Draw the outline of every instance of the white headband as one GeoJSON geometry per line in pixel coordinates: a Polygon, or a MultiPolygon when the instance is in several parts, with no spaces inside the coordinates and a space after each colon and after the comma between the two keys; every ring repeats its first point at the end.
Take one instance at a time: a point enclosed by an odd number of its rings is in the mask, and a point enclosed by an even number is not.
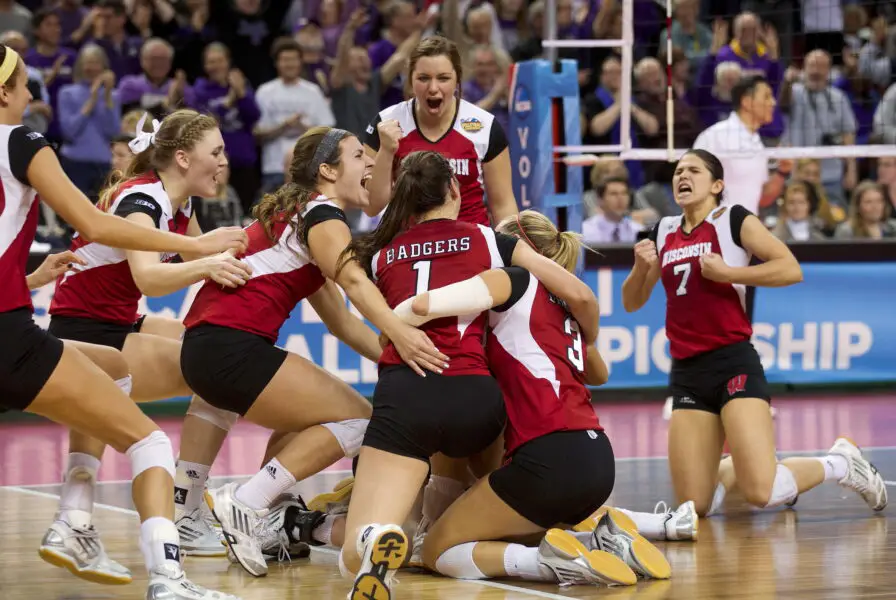
{"type": "Polygon", "coordinates": [[[149,146],[154,144],[156,134],[159,130],[161,125],[160,121],[156,119],[152,120],[153,129],[152,133],[143,131],[144,125],[149,114],[144,113],[137,125],[134,139],[128,143],[129,147],[134,154],[138,154],[146,150],[149,146]]]}

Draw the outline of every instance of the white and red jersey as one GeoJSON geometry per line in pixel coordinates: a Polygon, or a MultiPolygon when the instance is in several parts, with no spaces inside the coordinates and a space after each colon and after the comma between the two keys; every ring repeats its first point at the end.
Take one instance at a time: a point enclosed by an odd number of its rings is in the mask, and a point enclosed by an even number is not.
{"type": "MultiPolygon", "coordinates": [[[[124,250],[89,241],[76,234],[69,249],[88,263],[59,277],[49,311],[51,315],[86,318],[112,323],[133,324],[138,318],[138,304],[142,294],[134,281],[124,250]]],[[[192,200],[188,199],[182,207],[175,211],[161,181],[156,173],[150,172],[136,177],[121,184],[108,212],[123,217],[139,212],[150,216],[159,230],[185,235],[192,215],[192,200]]],[[[174,254],[162,254],[163,261],[173,258],[174,254]]]]}
{"type": "MultiPolygon", "coordinates": [[[[502,267],[510,264],[517,239],[497,233],[485,226],[446,219],[435,219],[414,225],[397,236],[373,257],[371,265],[372,276],[391,309],[414,295],[462,281],[489,269],[502,267]]],[[[486,322],[485,312],[473,315],[435,319],[419,328],[428,335],[438,349],[450,358],[449,368],[444,370],[444,375],[490,375],[483,346],[486,322]]],[[[380,366],[404,364],[395,347],[390,343],[384,350],[379,361],[380,366]]]]}
{"type": "Polygon", "coordinates": [[[524,269],[514,267],[507,270],[512,282],[511,300],[490,312],[490,331],[486,346],[489,367],[499,383],[505,400],[508,422],[505,432],[505,448],[508,456],[524,443],[555,431],[603,430],[591,403],[591,394],[585,384],[586,351],[576,322],[562,301],[556,298],[533,276],[524,269]]]}
{"type": "Polygon", "coordinates": [[[276,343],[280,328],[298,303],[317,291],[325,282],[325,277],[313,262],[306,245],[307,231],[315,224],[334,218],[345,221],[345,215],[339,207],[325,198],[319,197],[306,205],[302,212],[302,223],[296,216],[283,214],[272,230],[276,240],[273,244],[261,224],[255,221],[246,228],[249,239],[249,245],[246,253],[238,257],[252,269],[251,279],[240,288],[226,288],[208,280],[199,291],[183,324],[188,330],[204,324],[218,325],[252,333],[276,343]]]}
{"type": "Polygon", "coordinates": [[[437,140],[431,140],[424,137],[418,128],[414,111],[415,100],[411,99],[387,108],[379,113],[375,119],[368,127],[361,141],[378,152],[380,143],[377,126],[381,121],[396,119],[401,127],[404,137],[400,140],[393,164],[393,179],[397,174],[402,160],[414,151],[435,151],[440,153],[449,161],[460,184],[461,202],[459,221],[489,225],[489,215],[484,203],[485,193],[482,168],[508,147],[505,131],[492,114],[464,100],[459,100],[453,123],[447,133],[437,140]]]}
{"type": "Polygon", "coordinates": [[[720,254],[726,264],[733,267],[749,266],[751,256],[740,244],[740,232],[743,221],[751,213],[740,205],[716,209],[700,224],[689,233],[682,231],[683,217],[664,217],[649,235],[656,244],[667,301],[666,322],[666,334],[670,342],[670,354],[675,359],[683,359],[739,342],[750,340],[753,330],[745,311],[745,285],[713,282],[702,276],[699,260],[702,255],[712,253],[720,254]]]}
{"type": "Polygon", "coordinates": [[[38,151],[49,145],[42,135],[25,126],[0,125],[0,279],[3,283],[0,293],[0,313],[27,307],[33,308],[26,278],[27,262],[38,224],[39,212],[39,203],[36,191],[31,186],[27,177],[27,171],[32,159],[38,151]]]}

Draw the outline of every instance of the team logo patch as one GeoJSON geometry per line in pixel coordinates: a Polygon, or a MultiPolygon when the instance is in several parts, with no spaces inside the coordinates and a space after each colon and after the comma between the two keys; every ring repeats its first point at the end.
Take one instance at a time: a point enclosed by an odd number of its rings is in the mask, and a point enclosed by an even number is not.
{"type": "Polygon", "coordinates": [[[484,127],[481,121],[474,117],[472,117],[468,119],[463,119],[460,121],[461,127],[464,131],[471,132],[476,132],[480,131],[484,127]]]}
{"type": "Polygon", "coordinates": [[[174,489],[174,500],[176,504],[184,505],[186,500],[187,494],[187,489],[175,486],[174,489]]]}
{"type": "Polygon", "coordinates": [[[163,546],[166,559],[180,562],[180,549],[178,545],[169,543],[164,543],[163,546]]]}
{"type": "Polygon", "coordinates": [[[729,380],[727,384],[727,391],[729,396],[733,396],[738,393],[742,393],[746,391],[747,375],[737,375],[729,380]]]}

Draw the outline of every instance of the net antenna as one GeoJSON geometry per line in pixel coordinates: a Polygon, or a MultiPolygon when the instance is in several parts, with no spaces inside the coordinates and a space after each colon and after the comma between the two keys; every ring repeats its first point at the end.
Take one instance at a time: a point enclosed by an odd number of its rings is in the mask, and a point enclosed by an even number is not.
{"type": "MultiPolygon", "coordinates": [[[[672,41],[671,30],[674,0],[657,0],[658,4],[665,5],[667,38],[666,51],[667,96],[666,113],[668,123],[666,149],[651,149],[633,148],[631,141],[631,116],[634,32],[633,21],[634,0],[620,0],[622,7],[622,39],[557,40],[556,0],[546,0],[546,9],[543,47],[549,60],[555,61],[558,48],[621,48],[621,59],[622,76],[620,95],[621,108],[620,115],[620,145],[599,145],[555,146],[555,152],[564,156],[555,160],[570,165],[592,165],[602,160],[600,154],[614,154],[621,160],[660,161],[674,162],[689,149],[674,147],[674,113],[675,99],[672,81],[672,41]]],[[[877,144],[871,145],[793,147],[789,146],[767,147],[764,152],[768,160],[812,158],[875,158],[896,156],[896,146],[877,144]]],[[[733,158],[754,156],[756,152],[747,150],[732,150],[724,152],[724,156],[733,158]]]]}

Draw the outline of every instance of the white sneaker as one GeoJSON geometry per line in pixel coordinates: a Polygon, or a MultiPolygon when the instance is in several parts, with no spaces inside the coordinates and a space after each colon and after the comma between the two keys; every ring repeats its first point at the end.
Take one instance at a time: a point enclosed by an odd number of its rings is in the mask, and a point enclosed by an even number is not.
{"type": "Polygon", "coordinates": [[[125,567],[108,557],[96,529],[92,526],[85,528],[74,528],[58,516],[43,537],[39,550],[40,557],[50,564],[67,569],[77,577],[96,583],[112,585],[127,584],[132,581],[131,572],[125,567]]]}
{"type": "Polygon", "coordinates": [[[636,585],[637,577],[633,570],[615,555],[599,550],[589,550],[571,534],[558,529],[552,529],[547,531],[538,548],[538,562],[552,571],[560,584],[599,585],[636,585]]]}
{"type": "Polygon", "coordinates": [[[207,507],[203,510],[204,502],[201,506],[188,515],[183,516],[175,522],[180,538],[181,552],[189,556],[201,556],[210,557],[224,556],[226,551],[221,532],[210,523],[209,518],[213,523],[214,519],[207,507]]]}
{"type": "Polygon", "coordinates": [[[656,579],[668,579],[671,575],[671,566],[661,551],[639,534],[627,531],[614,522],[614,516],[620,511],[610,507],[601,518],[593,534],[596,547],[621,559],[636,573],[642,577],[656,579]]]}
{"type": "Polygon", "coordinates": [[[675,511],[667,510],[664,502],[658,503],[655,511],[659,511],[662,505],[662,513],[668,514],[665,523],[665,533],[667,541],[697,540],[699,527],[699,518],[696,512],[694,501],[687,501],[679,506],[675,511]]]}
{"type": "Polygon", "coordinates": [[[205,499],[215,518],[221,525],[225,543],[235,556],[242,567],[253,576],[259,577],[267,575],[268,569],[261,547],[261,539],[266,528],[266,518],[269,510],[255,511],[236,499],[235,494],[239,484],[231,482],[215,490],[206,490],[205,499]]]}
{"type": "Polygon", "coordinates": [[[151,571],[145,600],[241,600],[239,597],[221,592],[208,590],[192,583],[185,575],[181,568],[168,565],[162,565],[151,571]]]}
{"type": "Polygon", "coordinates": [[[409,540],[400,526],[391,524],[385,525],[371,524],[366,527],[357,541],[357,550],[362,559],[360,568],[352,589],[348,596],[348,600],[391,600],[391,585],[396,571],[402,566],[409,550],[409,540]]]}
{"type": "Polygon", "coordinates": [[[837,439],[828,454],[843,456],[848,462],[848,470],[846,476],[839,481],[839,485],[857,492],[874,511],[882,511],[888,504],[887,488],[882,477],[874,466],[868,460],[864,458],[860,449],[851,440],[842,437],[837,439]]]}
{"type": "Polygon", "coordinates": [[[424,568],[422,555],[423,545],[426,535],[431,524],[426,517],[422,517],[418,525],[413,539],[411,556],[406,566],[414,568],[424,568]]]}

